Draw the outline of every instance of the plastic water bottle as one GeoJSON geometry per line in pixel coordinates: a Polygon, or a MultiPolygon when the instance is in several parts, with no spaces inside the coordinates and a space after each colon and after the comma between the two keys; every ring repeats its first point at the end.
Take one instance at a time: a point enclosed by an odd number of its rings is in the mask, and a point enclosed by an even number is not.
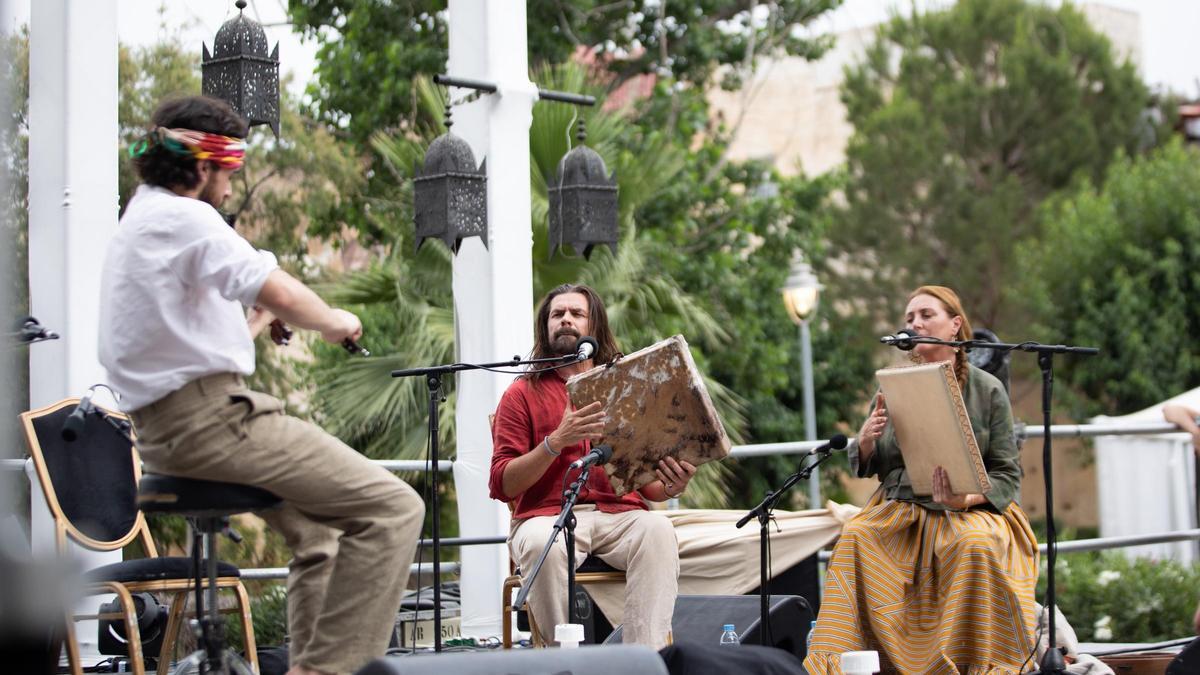
{"type": "Polygon", "coordinates": [[[735,624],[725,624],[723,627],[723,632],[720,639],[720,645],[739,645],[740,643],[738,635],[735,630],[735,624]]]}
{"type": "Polygon", "coordinates": [[[806,637],[806,655],[811,653],[811,648],[817,622],[814,620],[811,621],[810,630],[806,637]]]}

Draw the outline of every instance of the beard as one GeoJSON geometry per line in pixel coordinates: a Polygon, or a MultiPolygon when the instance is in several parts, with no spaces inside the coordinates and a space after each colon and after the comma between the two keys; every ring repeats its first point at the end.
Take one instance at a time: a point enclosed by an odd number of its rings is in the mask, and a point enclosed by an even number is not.
{"type": "Polygon", "coordinates": [[[578,332],[572,329],[564,329],[554,334],[550,342],[550,348],[552,353],[556,355],[567,355],[575,352],[576,346],[580,336],[578,332]]]}
{"type": "Polygon", "coordinates": [[[219,209],[226,197],[221,190],[217,189],[217,182],[210,177],[202,186],[198,199],[211,205],[215,209],[219,209]]]}

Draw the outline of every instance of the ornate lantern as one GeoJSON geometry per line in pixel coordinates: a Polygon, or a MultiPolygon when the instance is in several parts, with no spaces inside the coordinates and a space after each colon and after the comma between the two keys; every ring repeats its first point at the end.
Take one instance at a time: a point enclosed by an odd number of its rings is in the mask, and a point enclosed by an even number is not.
{"type": "Polygon", "coordinates": [[[582,248],[584,257],[588,259],[595,245],[608,245],[615,255],[618,236],[618,192],[614,171],[610,176],[600,155],[584,144],[586,132],[582,117],[579,121],[577,136],[579,144],[564,156],[559,165],[556,184],[549,188],[549,223],[551,255],[566,244],[571,244],[577,255],[582,248]]]}
{"type": "Polygon", "coordinates": [[[268,41],[261,25],[244,16],[245,0],[237,0],[239,15],[223,24],[215,36],[212,54],[203,44],[202,72],[203,94],[226,101],[252,125],[269,124],[275,136],[279,137],[279,50],[278,43],[268,57],[268,41]]]}
{"type": "Polygon", "coordinates": [[[452,125],[450,105],[445,108],[445,124],[447,132],[433,141],[426,152],[423,167],[414,166],[414,217],[416,229],[416,250],[429,238],[440,239],[456,254],[465,238],[479,235],[486,249],[488,243],[487,220],[487,196],[486,161],[476,169],[475,159],[469,143],[449,131],[452,125]]]}

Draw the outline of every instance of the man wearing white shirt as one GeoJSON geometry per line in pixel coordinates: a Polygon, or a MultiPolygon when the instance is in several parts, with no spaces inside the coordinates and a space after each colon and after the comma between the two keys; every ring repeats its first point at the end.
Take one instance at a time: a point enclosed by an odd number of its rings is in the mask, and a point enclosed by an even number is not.
{"type": "Polygon", "coordinates": [[[353,672],[386,650],[423,521],[424,504],[412,488],[313,424],[285,415],[281,401],[246,387],[243,378],[255,369],[253,336],[275,316],[295,326],[318,331],[334,345],[362,335],[360,320],[348,311],[331,308],[303,284],[278,268],[274,255],[256,250],[224,222],[216,208],[230,195],[230,176],[241,167],[248,124],[224,102],[202,96],[163,102],[153,116],[154,129],[130,151],[143,183],[129,202],[107,252],[102,279],[100,359],[138,431],[138,446],[145,466],[151,472],[259,486],[283,498],[284,506],[261,515],[283,535],[293,554],[287,582],[291,675],[353,672]],[[248,322],[245,307],[254,307],[248,322]]]}

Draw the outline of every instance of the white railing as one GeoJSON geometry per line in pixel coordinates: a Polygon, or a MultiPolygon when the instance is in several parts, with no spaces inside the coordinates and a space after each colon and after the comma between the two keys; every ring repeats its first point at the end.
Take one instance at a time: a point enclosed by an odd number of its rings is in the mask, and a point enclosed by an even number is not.
{"type": "MultiPolygon", "coordinates": [[[[1143,545],[1191,540],[1200,540],[1200,528],[1163,533],[1066,541],[1057,543],[1057,552],[1062,553],[1092,551],[1143,545]]],[[[1055,438],[1088,437],[1126,435],[1154,435],[1181,431],[1177,426],[1164,422],[1144,423],[1060,425],[1050,426],[1050,435],[1055,438]]],[[[732,446],[730,456],[737,458],[751,458],[768,456],[807,453],[822,445],[823,440],[742,445],[732,446]]],[[[425,460],[372,460],[389,471],[426,471],[431,463],[425,460]]],[[[287,568],[243,568],[242,577],[249,580],[274,580],[287,578],[287,568]]],[[[1019,439],[1041,438],[1045,432],[1041,425],[1030,425],[1018,422],[1015,429],[1019,439]]],[[[505,542],[504,536],[469,540],[444,540],[442,545],[499,545],[505,542]]],[[[27,459],[1,459],[0,471],[23,470],[27,459]]],[[[444,573],[456,574],[460,572],[459,562],[451,561],[441,562],[441,568],[444,573]]],[[[432,573],[432,563],[412,564],[412,572],[432,573]]],[[[436,467],[439,472],[450,472],[453,467],[453,460],[439,460],[436,467]]],[[[820,560],[825,563],[831,554],[827,551],[821,551],[820,560]]],[[[1046,543],[1039,546],[1042,553],[1046,553],[1046,543]]]]}
{"type": "MultiPolygon", "coordinates": [[[[1154,534],[1061,541],[1057,545],[1057,552],[1061,554],[1112,549],[1151,544],[1193,540],[1200,540],[1200,528],[1154,534]]],[[[287,568],[241,568],[242,578],[253,580],[285,580],[288,572],[287,568]]],[[[500,545],[506,543],[506,537],[478,538],[472,540],[458,542],[458,545],[500,545]]],[[[457,561],[445,561],[440,564],[443,573],[457,574],[461,569],[457,561]]],[[[432,563],[412,564],[411,572],[432,573],[432,563]]],[[[818,554],[820,563],[827,563],[831,555],[830,551],[823,551],[818,554]]],[[[1038,550],[1044,555],[1047,551],[1047,544],[1041,543],[1038,550]]],[[[452,541],[444,540],[442,546],[453,545],[452,541]]]]}
{"type": "MultiPolygon", "coordinates": [[[[1181,431],[1176,425],[1165,422],[1144,423],[1063,425],[1051,425],[1050,434],[1052,438],[1066,438],[1129,435],[1153,435],[1181,431]]],[[[807,453],[826,442],[818,440],[759,444],[734,446],[731,451],[731,456],[741,458],[807,453]]],[[[1018,439],[1040,438],[1045,434],[1042,425],[1034,425],[1018,422],[1015,427],[1018,439]]],[[[855,443],[855,439],[850,439],[851,446],[855,443]]]]}
{"type": "MultiPolygon", "coordinates": [[[[1050,431],[1052,437],[1059,438],[1130,435],[1151,435],[1181,431],[1177,426],[1164,422],[1144,423],[1062,425],[1052,425],[1050,431]]],[[[822,445],[825,441],[817,440],[741,445],[732,446],[730,457],[743,458],[806,453],[822,445]]],[[[425,471],[430,463],[426,460],[372,460],[390,471],[425,471]]],[[[1044,431],[1042,426],[1018,422],[1016,426],[1018,439],[1041,438],[1044,431]]],[[[0,470],[23,470],[25,459],[1,459],[0,470]]],[[[439,460],[437,468],[439,472],[450,472],[453,466],[453,460],[439,460]]],[[[850,444],[855,443],[854,439],[850,439],[850,444]]]]}

